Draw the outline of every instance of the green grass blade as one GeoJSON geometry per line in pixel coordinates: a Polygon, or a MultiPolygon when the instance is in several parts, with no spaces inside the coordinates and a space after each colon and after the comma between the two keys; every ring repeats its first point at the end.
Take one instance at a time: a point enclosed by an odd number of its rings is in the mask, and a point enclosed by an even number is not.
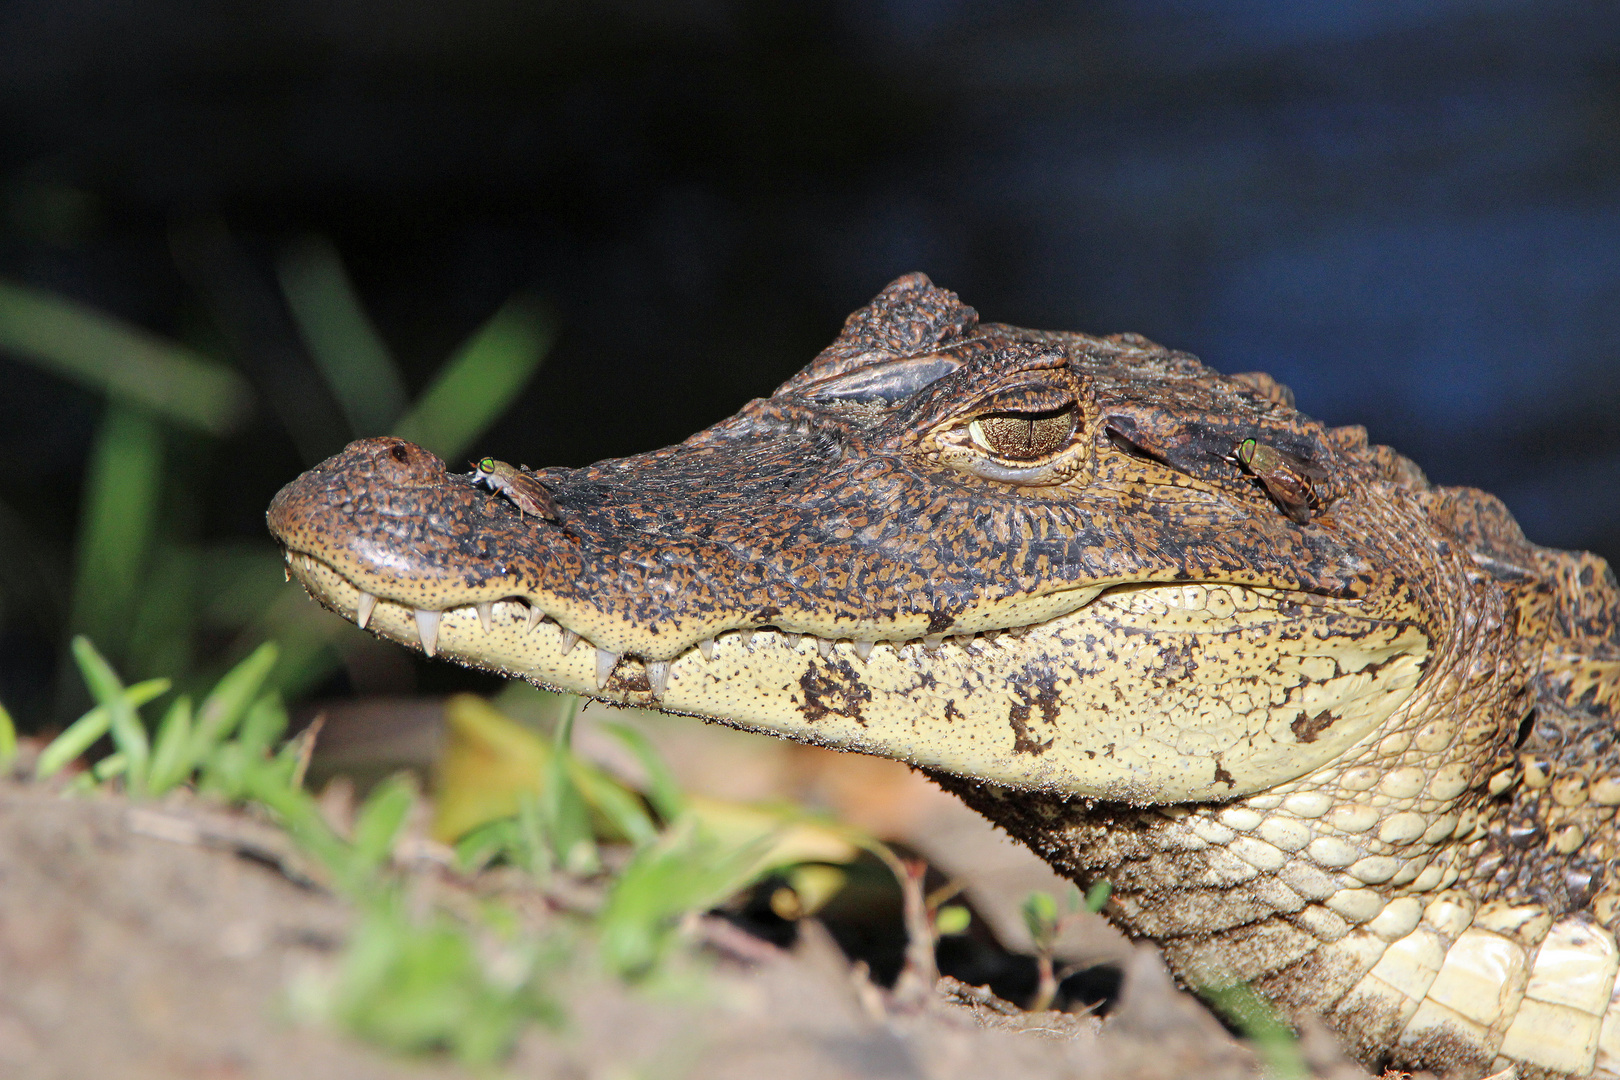
{"type": "Polygon", "coordinates": [[[87,306],[49,292],[0,281],[0,347],[90,388],[140,405],[177,423],[219,436],[233,430],[249,414],[252,398],[247,382],[233,370],[191,350],[87,306]]]}
{"type": "Polygon", "coordinates": [[[3,703],[0,703],[0,777],[9,775],[17,757],[17,741],[15,725],[13,719],[3,703]]]}
{"type": "MultiPolygon", "coordinates": [[[[35,776],[39,779],[49,778],[81,755],[109,730],[111,715],[109,710],[99,705],[84,714],[60,733],[41,753],[35,764],[35,776]]],[[[131,686],[125,693],[132,706],[138,708],[167,692],[172,684],[168,678],[148,680],[131,686]]]]}
{"type": "Polygon", "coordinates": [[[508,302],[450,359],[437,378],[395,428],[394,434],[417,443],[450,462],[459,457],[504,411],[527,382],[549,350],[553,335],[551,326],[531,300],[520,298],[508,302]]]}
{"type": "Polygon", "coordinates": [[[1220,988],[1197,988],[1200,995],[1215,1011],[1223,1016],[1253,1043],[1255,1051],[1265,1065],[1267,1075],[1282,1080],[1306,1080],[1311,1074],[1294,1031],[1276,1009],[1248,985],[1239,983],[1220,988]]]}
{"type": "Polygon", "coordinates": [[[251,757],[258,757],[266,754],[287,729],[289,721],[280,693],[272,691],[260,696],[249,709],[241,724],[237,740],[251,757]]]}
{"type": "Polygon", "coordinates": [[[288,248],[277,265],[278,276],[290,310],[311,353],[357,437],[385,434],[408,406],[405,387],[391,353],[367,315],[334,246],[324,237],[309,236],[288,248]]]}
{"type": "Polygon", "coordinates": [[[205,699],[198,710],[192,744],[192,763],[202,761],[218,743],[229,737],[255,698],[279,655],[276,642],[265,642],[222,677],[205,699]]]}
{"type": "Polygon", "coordinates": [[[619,740],[634,754],[646,773],[646,797],[660,817],[667,823],[679,819],[686,806],[686,799],[678,783],[659,753],[642,731],[624,722],[608,722],[600,725],[619,740]]]}
{"type": "Polygon", "coordinates": [[[147,732],[122,683],[111,666],[86,637],[79,635],[70,643],[73,656],[86,683],[99,704],[108,710],[110,732],[119,752],[127,762],[128,782],[133,793],[144,794],[150,750],[147,732]]]}
{"type": "Polygon", "coordinates": [[[91,453],[81,505],[72,623],[74,629],[97,640],[114,655],[121,655],[149,557],[158,511],[163,455],[162,433],[152,416],[142,411],[110,403],[91,453]]]}
{"type": "Polygon", "coordinates": [[[352,848],[335,833],[323,818],[313,797],[299,788],[292,786],[273,762],[249,762],[242,780],[242,793],[259,802],[272,812],[298,845],[318,862],[331,875],[339,889],[350,892],[358,884],[352,848]]]}
{"type": "Polygon", "coordinates": [[[191,770],[189,758],[192,730],[192,703],[190,697],[182,694],[172,704],[157,728],[148,775],[148,791],[154,797],[159,796],[185,779],[191,770]]]}
{"type": "Polygon", "coordinates": [[[609,838],[621,837],[638,846],[655,841],[659,833],[640,796],[605,774],[593,769],[574,759],[575,767],[571,770],[573,782],[589,807],[597,813],[612,830],[609,838]]]}
{"type": "Polygon", "coordinates": [[[386,865],[415,800],[414,786],[407,775],[399,775],[390,778],[377,786],[357,812],[351,841],[358,870],[369,872],[386,865]]]}

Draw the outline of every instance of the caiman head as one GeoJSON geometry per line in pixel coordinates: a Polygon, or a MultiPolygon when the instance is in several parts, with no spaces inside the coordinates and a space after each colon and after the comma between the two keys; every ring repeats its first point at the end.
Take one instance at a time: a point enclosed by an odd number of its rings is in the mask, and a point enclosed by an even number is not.
{"type": "MultiPolygon", "coordinates": [[[[1315,955],[1318,966],[1267,990],[1292,1004],[1332,1009],[1382,951],[1365,948],[1329,981],[1318,953],[1410,892],[1450,888],[1491,839],[1474,809],[1512,761],[1522,722],[1551,680],[1541,672],[1554,600],[1536,552],[1489,495],[1430,488],[1417,469],[1355,428],[1328,429],[1295,411],[1289,392],[1264,375],[1219,376],[1192,357],[1127,334],[1104,338],[985,325],[952,294],[910,274],[851,317],[835,342],[775,393],[677,446],[585,467],[512,474],[544,487],[538,515],[399,438],[361,440],[284,488],[268,513],[291,570],[319,602],[379,634],[438,655],[557,689],[902,760],[929,771],[1070,874],[1114,881],[1114,915],[1134,931],[1160,937],[1186,977],[1266,979],[1315,955]],[[1224,938],[1280,919],[1287,933],[1262,950],[1224,938]]],[[[1592,679],[1571,674],[1552,696],[1591,699],[1592,679]]]]}

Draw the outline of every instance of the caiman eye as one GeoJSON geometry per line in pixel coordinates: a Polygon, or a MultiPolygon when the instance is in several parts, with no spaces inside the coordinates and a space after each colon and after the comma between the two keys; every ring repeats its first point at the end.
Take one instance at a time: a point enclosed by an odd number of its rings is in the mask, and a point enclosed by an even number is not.
{"type": "Polygon", "coordinates": [[[1075,430],[1076,410],[1070,407],[1060,410],[1042,413],[1004,413],[981,416],[969,424],[969,432],[976,445],[1004,460],[1030,462],[1052,456],[1066,446],[1075,430]]]}

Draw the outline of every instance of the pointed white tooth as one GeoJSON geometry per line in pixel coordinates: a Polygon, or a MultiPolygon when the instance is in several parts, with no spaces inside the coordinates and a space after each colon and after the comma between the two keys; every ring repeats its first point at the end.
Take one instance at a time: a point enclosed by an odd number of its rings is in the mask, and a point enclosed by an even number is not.
{"type": "Polygon", "coordinates": [[[483,630],[486,634],[492,630],[492,602],[486,601],[475,604],[476,611],[483,630]]]}
{"type": "Polygon", "coordinates": [[[784,635],[788,648],[797,649],[804,635],[797,633],[789,633],[784,635]]]}
{"type": "Polygon", "coordinates": [[[377,603],[377,596],[362,592],[356,606],[356,623],[359,628],[366,629],[377,603]]]}
{"type": "Polygon", "coordinates": [[[876,642],[863,640],[854,642],[854,650],[857,656],[863,661],[867,660],[870,657],[876,642]]]}
{"type": "Polygon", "coordinates": [[[945,637],[943,634],[925,636],[922,640],[923,647],[930,652],[936,651],[942,647],[945,637]]]}
{"type": "Polygon", "coordinates": [[[436,641],[442,612],[416,609],[414,615],[421,643],[425,654],[430,657],[436,655],[436,641]]]}
{"type": "Polygon", "coordinates": [[[667,661],[648,661],[645,666],[647,678],[652,695],[657,698],[662,698],[667,688],[671,664],[667,661]]]}
{"type": "Polygon", "coordinates": [[[968,633],[966,634],[959,634],[953,635],[953,639],[961,646],[965,646],[972,642],[974,638],[974,634],[968,633]]]}
{"type": "Polygon", "coordinates": [[[599,690],[605,688],[622,654],[596,648],[596,681],[599,690]]]}
{"type": "Polygon", "coordinates": [[[529,606],[525,630],[532,631],[545,619],[545,614],[543,610],[536,606],[529,606]]]}
{"type": "Polygon", "coordinates": [[[712,661],[714,657],[715,645],[713,638],[703,638],[696,644],[702,656],[705,661],[712,661]]]}
{"type": "Polygon", "coordinates": [[[817,638],[817,649],[820,655],[824,659],[828,658],[832,655],[833,649],[833,640],[824,638],[817,638]]]}
{"type": "Polygon", "coordinates": [[[740,631],[742,643],[750,646],[755,635],[755,630],[750,628],[740,631]]]}
{"type": "Polygon", "coordinates": [[[565,655],[580,641],[580,635],[571,630],[564,628],[561,637],[561,653],[565,655]]]}

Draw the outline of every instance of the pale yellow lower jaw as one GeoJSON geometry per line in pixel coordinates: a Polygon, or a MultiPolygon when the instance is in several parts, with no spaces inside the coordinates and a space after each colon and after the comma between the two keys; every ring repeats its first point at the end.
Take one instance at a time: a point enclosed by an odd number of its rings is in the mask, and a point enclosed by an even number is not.
{"type": "Polygon", "coordinates": [[[1146,804],[1232,798],[1294,779],[1341,755],[1397,709],[1421,678],[1429,641],[1417,628],[1329,610],[1285,618],[1268,592],[1234,586],[1138,586],[1106,594],[1093,605],[1018,633],[901,644],[833,642],[768,630],[721,634],[669,661],[649,662],[594,647],[521,601],[501,601],[426,613],[368,596],[323,562],[293,553],[288,564],[315,596],[384,636],[477,666],[603,700],[701,716],[738,726],[887,757],[1003,785],[1146,804]]]}

